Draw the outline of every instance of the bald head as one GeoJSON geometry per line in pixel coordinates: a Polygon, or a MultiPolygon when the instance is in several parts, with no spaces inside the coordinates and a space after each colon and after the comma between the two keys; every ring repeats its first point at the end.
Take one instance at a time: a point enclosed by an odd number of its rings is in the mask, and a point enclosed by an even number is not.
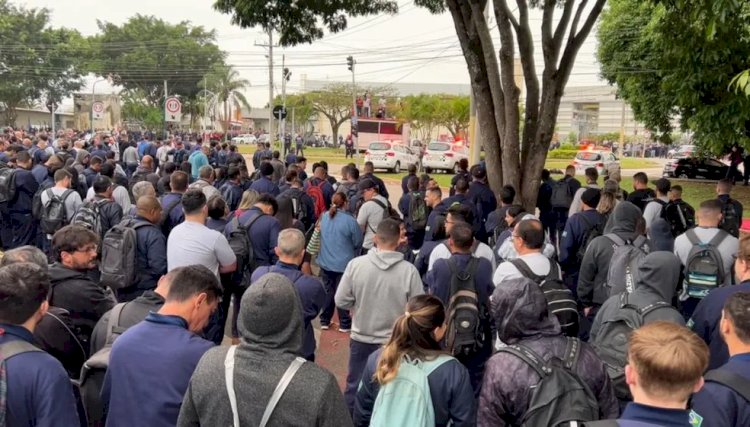
{"type": "Polygon", "coordinates": [[[150,169],[153,168],[153,158],[149,155],[147,155],[142,158],[141,163],[142,166],[150,169]]]}
{"type": "Polygon", "coordinates": [[[159,201],[155,196],[151,195],[141,196],[137,201],[136,206],[138,216],[148,219],[151,222],[155,224],[158,223],[161,217],[162,209],[161,205],[159,201]]]}

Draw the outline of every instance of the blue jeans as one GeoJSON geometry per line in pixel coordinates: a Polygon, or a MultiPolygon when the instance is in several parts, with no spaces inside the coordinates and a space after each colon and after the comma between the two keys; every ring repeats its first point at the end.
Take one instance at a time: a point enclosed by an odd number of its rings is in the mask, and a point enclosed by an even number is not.
{"type": "Polygon", "coordinates": [[[335,294],[343,274],[338,272],[329,271],[321,268],[320,273],[323,280],[327,293],[327,302],[325,307],[320,316],[320,321],[322,325],[329,325],[333,316],[334,308],[337,310],[341,329],[351,329],[351,317],[348,310],[336,308],[334,298],[335,294]]]}
{"type": "Polygon", "coordinates": [[[344,395],[346,403],[351,414],[353,411],[356,395],[361,378],[369,356],[380,348],[382,344],[372,344],[362,343],[352,339],[350,341],[350,355],[348,367],[348,372],[346,382],[346,387],[344,395]]]}

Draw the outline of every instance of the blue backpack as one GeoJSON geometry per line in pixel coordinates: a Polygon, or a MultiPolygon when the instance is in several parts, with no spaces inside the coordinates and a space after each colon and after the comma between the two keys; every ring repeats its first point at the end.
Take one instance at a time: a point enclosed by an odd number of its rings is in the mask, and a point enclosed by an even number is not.
{"type": "Polygon", "coordinates": [[[428,378],[429,374],[443,364],[455,358],[446,355],[442,355],[430,361],[411,360],[407,356],[402,359],[396,377],[381,388],[375,401],[370,422],[370,427],[387,427],[398,426],[421,427],[433,427],[435,423],[435,417],[428,378]]]}

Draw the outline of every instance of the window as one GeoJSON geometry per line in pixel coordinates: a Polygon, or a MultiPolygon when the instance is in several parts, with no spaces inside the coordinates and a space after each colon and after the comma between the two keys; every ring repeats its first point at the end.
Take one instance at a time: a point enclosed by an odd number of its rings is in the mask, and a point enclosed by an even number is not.
{"type": "Polygon", "coordinates": [[[369,150],[376,151],[386,151],[390,149],[391,149],[391,145],[387,143],[376,142],[369,144],[369,150]]]}
{"type": "Polygon", "coordinates": [[[448,151],[451,149],[451,145],[446,143],[434,142],[429,144],[427,149],[431,151],[435,151],[439,152],[444,151],[448,151]]]}
{"type": "Polygon", "coordinates": [[[584,151],[585,152],[580,152],[576,155],[576,159],[586,161],[597,161],[601,160],[601,155],[598,153],[594,152],[584,151]]]}

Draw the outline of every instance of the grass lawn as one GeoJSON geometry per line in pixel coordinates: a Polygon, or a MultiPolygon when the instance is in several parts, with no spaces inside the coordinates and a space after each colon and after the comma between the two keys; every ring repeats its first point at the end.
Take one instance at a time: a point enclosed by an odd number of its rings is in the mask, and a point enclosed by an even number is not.
{"type": "MultiPolygon", "coordinates": [[[[321,160],[325,160],[330,164],[342,164],[346,163],[345,154],[344,149],[330,148],[316,148],[310,147],[304,149],[304,155],[308,160],[308,164],[310,165],[321,160]]],[[[252,155],[256,150],[256,145],[252,144],[238,144],[238,150],[241,154],[252,155]]],[[[279,150],[279,145],[272,145],[272,150],[279,150]]]]}

